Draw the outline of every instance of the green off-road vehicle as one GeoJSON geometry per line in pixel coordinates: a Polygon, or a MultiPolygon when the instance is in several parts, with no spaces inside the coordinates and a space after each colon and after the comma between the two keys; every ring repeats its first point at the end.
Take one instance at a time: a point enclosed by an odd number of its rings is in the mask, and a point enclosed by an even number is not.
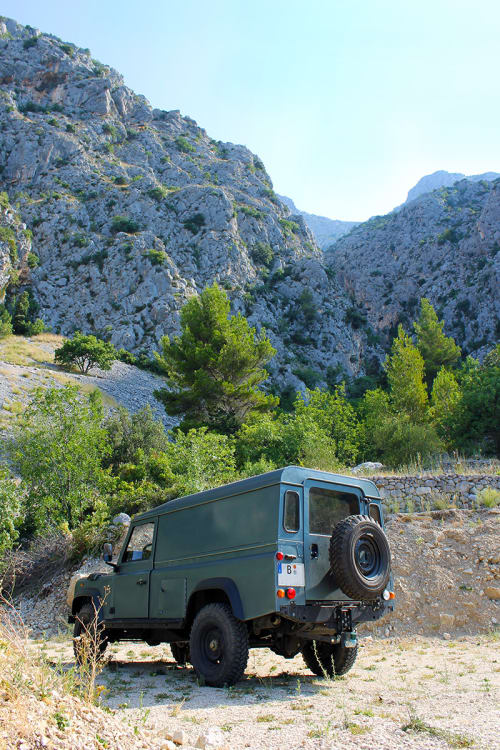
{"type": "Polygon", "coordinates": [[[385,533],[379,492],[372,481],[291,466],[166,503],[134,518],[116,562],[112,562],[110,545],[106,545],[104,559],[114,568],[110,574],[92,574],[74,581],[69,596],[77,657],[79,642],[96,614],[100,650],[109,642],[140,639],[151,645],[169,643],[177,663],[190,662],[207,686],[231,685],[241,679],[247,663],[249,648],[266,647],[289,659],[301,652],[307,666],[316,674],[341,675],[353,667],[357,651],[356,624],[378,619],[392,607],[393,592],[389,543],[385,533]]]}

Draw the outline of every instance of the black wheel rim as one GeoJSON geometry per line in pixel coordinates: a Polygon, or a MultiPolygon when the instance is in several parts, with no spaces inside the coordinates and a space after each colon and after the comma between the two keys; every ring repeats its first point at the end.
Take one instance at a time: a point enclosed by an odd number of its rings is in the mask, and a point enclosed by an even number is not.
{"type": "Polygon", "coordinates": [[[221,630],[215,626],[206,628],[202,635],[201,644],[201,648],[203,656],[210,664],[216,665],[221,663],[223,656],[223,638],[221,630]]]}
{"type": "Polygon", "coordinates": [[[381,557],[379,548],[372,536],[365,534],[360,537],[356,543],[354,553],[356,564],[358,569],[365,579],[372,579],[379,575],[381,568],[381,557]]]}

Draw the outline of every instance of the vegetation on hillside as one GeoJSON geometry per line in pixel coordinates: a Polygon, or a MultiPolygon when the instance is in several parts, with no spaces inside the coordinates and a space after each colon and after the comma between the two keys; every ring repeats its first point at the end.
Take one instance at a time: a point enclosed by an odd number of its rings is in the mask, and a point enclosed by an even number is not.
{"type": "MultiPolygon", "coordinates": [[[[288,464],[299,464],[337,472],[362,460],[378,460],[395,467],[448,450],[489,453],[499,452],[500,344],[480,363],[470,358],[459,364],[455,343],[444,335],[442,326],[427,300],[421,300],[421,315],[415,325],[416,341],[400,327],[384,364],[384,378],[356,399],[347,397],[344,384],[332,384],[330,391],[313,388],[297,394],[287,412],[278,406],[278,399],[265,393],[265,364],[274,352],[264,333],[257,334],[241,315],[230,316],[227,294],[215,285],[187,303],[182,314],[182,334],[173,341],[165,339],[157,363],[166,374],[169,387],[157,394],[170,413],[185,417],[179,428],[167,434],[148,406],[131,416],[123,407],[106,417],[98,394],[85,395],[72,386],[34,391],[28,406],[19,417],[7,452],[21,483],[17,484],[4,466],[0,479],[0,559],[22,538],[23,544],[54,530],[69,535],[75,556],[100,546],[112,516],[121,510],[132,514],[171,499],[288,464]]],[[[83,339],[78,333],[70,344],[83,339]]]]}

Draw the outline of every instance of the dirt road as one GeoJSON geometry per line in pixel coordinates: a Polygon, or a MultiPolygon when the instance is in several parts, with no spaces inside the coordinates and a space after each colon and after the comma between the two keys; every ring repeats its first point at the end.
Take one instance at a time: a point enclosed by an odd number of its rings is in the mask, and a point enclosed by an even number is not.
{"type": "MultiPolygon", "coordinates": [[[[369,749],[470,747],[492,750],[500,748],[500,637],[492,634],[446,641],[440,638],[397,638],[373,640],[369,637],[362,640],[356,666],[343,678],[331,680],[314,677],[305,667],[300,656],[288,661],[266,650],[251,650],[245,678],[233,688],[217,689],[200,686],[191,667],[181,668],[174,663],[168,647],[151,648],[138,643],[113,646],[109,650],[110,660],[98,680],[103,687],[102,704],[110,708],[132,728],[144,726],[156,729],[164,738],[182,728],[186,747],[194,746],[199,736],[210,727],[217,727],[229,748],[254,750],[292,748],[318,749],[355,748],[369,749]]],[[[69,665],[72,659],[68,642],[48,641],[43,647],[49,657],[69,665]]]]}

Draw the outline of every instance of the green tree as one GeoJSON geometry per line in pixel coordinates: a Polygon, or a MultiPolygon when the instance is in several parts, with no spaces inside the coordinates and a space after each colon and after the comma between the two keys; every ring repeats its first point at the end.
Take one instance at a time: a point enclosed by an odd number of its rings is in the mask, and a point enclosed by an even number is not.
{"type": "Polygon", "coordinates": [[[24,291],[17,299],[15,303],[12,324],[14,333],[23,335],[27,333],[29,322],[29,312],[30,302],[28,292],[24,291]]]}
{"type": "Polygon", "coordinates": [[[390,401],[393,411],[397,414],[406,414],[411,421],[416,423],[424,421],[427,413],[428,397],[426,388],[423,380],[424,370],[424,361],[422,356],[413,344],[410,337],[404,331],[403,327],[399,324],[397,337],[392,342],[391,355],[386,358],[384,365],[390,390],[390,401]]]}
{"type": "Polygon", "coordinates": [[[336,458],[344,465],[351,465],[355,463],[359,453],[362,433],[362,429],[353,406],[347,400],[345,394],[345,388],[343,384],[335,387],[333,392],[323,391],[319,389],[307,390],[305,396],[299,393],[294,404],[295,412],[298,418],[309,416],[314,423],[325,433],[329,436],[335,447],[336,458]]]}
{"type": "Polygon", "coordinates": [[[96,366],[103,370],[109,370],[114,361],[117,357],[117,352],[112,344],[101,340],[92,335],[85,335],[77,331],[71,339],[66,340],[62,346],[55,350],[55,362],[61,365],[68,367],[76,366],[82,373],[86,374],[91,368],[96,366]]]}
{"type": "Polygon", "coordinates": [[[438,321],[437,315],[432,305],[427,298],[422,298],[419,320],[413,324],[417,337],[417,347],[424,360],[425,366],[425,375],[427,383],[430,386],[442,365],[448,368],[457,362],[461,354],[461,349],[455,343],[454,339],[445,335],[443,331],[444,321],[438,321]]]}
{"type": "Polygon", "coordinates": [[[162,355],[156,354],[156,359],[161,370],[166,374],[169,388],[157,391],[155,395],[164,404],[168,414],[185,416],[180,427],[184,430],[204,426],[226,433],[234,433],[243,422],[253,414],[267,412],[275,407],[279,401],[276,397],[264,394],[258,387],[269,375],[263,366],[271,359],[275,351],[264,332],[257,334],[241,314],[230,316],[230,303],[225,292],[215,284],[203,291],[201,295],[192,298],[182,307],[180,319],[182,333],[171,341],[167,336],[162,339],[162,355]]]}
{"type": "Polygon", "coordinates": [[[457,412],[461,399],[461,391],[456,378],[452,372],[443,367],[441,367],[433,382],[431,398],[433,421],[439,435],[445,442],[448,449],[453,448],[453,426],[457,417],[457,412]]]}
{"type": "Polygon", "coordinates": [[[466,362],[460,377],[462,395],[458,409],[458,417],[456,422],[454,439],[458,446],[468,449],[480,448],[500,455],[500,343],[485,357],[483,364],[469,357],[466,362]]]}
{"type": "Polygon", "coordinates": [[[21,496],[21,489],[11,477],[4,467],[0,467],[0,590],[1,588],[1,578],[5,564],[5,555],[14,545],[18,537],[18,525],[20,517],[21,507],[20,494],[21,496]]]}
{"type": "Polygon", "coordinates": [[[12,319],[10,314],[3,304],[0,307],[0,338],[3,338],[13,333],[12,323],[12,319]]]}
{"type": "Polygon", "coordinates": [[[99,393],[82,396],[76,387],[68,385],[61,389],[36,389],[20,420],[15,436],[10,446],[11,456],[24,482],[27,494],[27,518],[24,531],[32,532],[65,522],[71,530],[80,522],[85,513],[92,505],[102,480],[101,460],[108,450],[105,431],[101,424],[104,413],[99,393]]]}

